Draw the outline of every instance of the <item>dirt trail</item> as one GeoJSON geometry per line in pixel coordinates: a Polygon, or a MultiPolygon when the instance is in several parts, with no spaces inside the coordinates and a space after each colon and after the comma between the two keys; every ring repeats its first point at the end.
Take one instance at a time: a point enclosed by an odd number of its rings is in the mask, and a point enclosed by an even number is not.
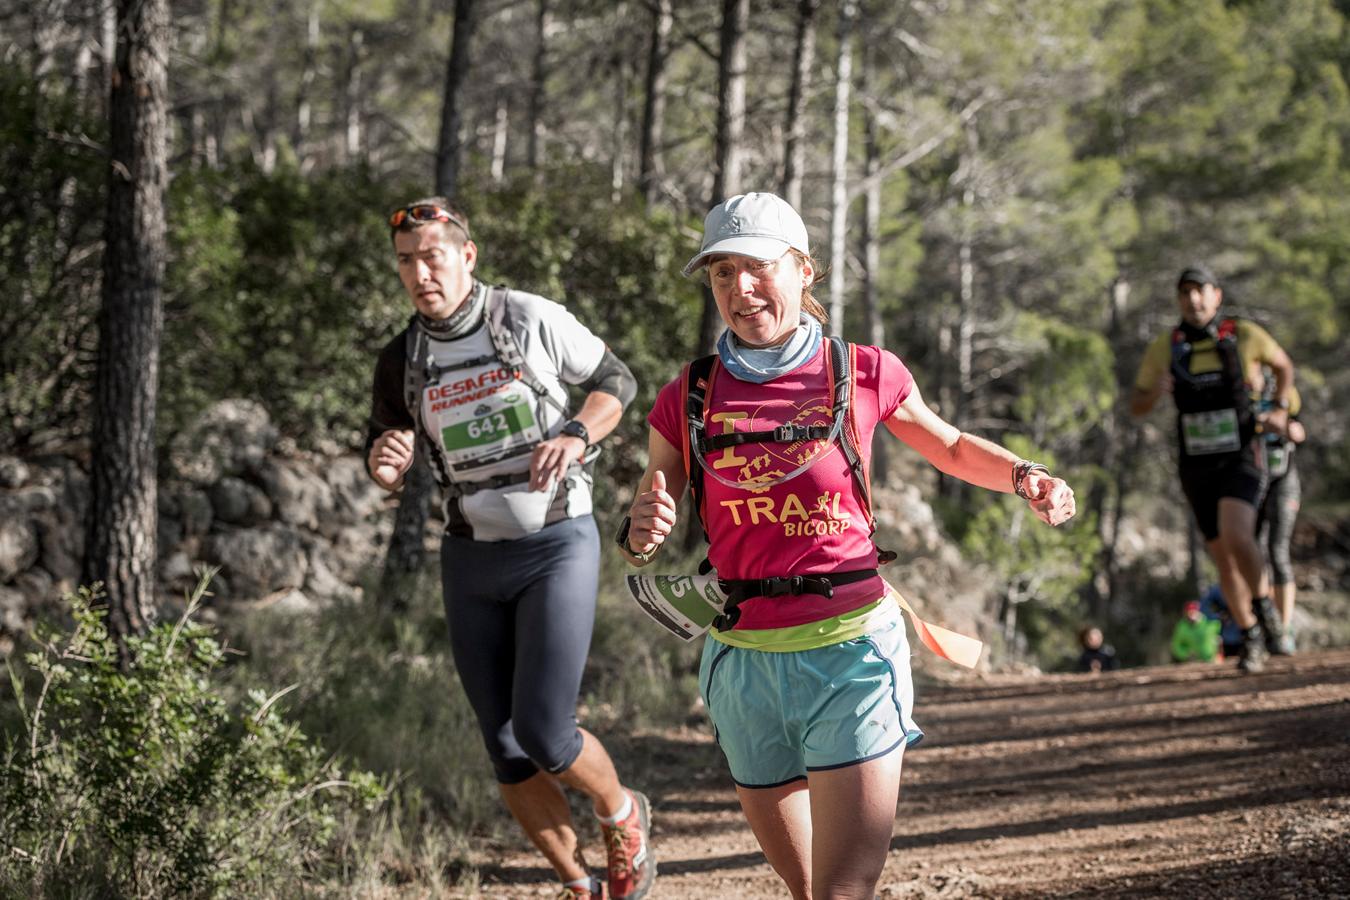
{"type": "MultiPolygon", "coordinates": [[[[928,738],[908,754],[892,849],[877,896],[886,898],[1225,897],[1350,897],[1350,649],[1273,660],[1260,675],[1243,676],[1228,666],[1194,665],[1136,669],[1099,676],[999,676],[921,689],[915,713],[928,738]]],[[[786,896],[745,826],[716,747],[700,729],[637,736],[613,748],[626,772],[640,772],[653,802],[660,877],[651,898],[766,897],[786,896]]],[[[537,858],[522,852],[483,861],[481,897],[551,897],[552,880],[537,858]]]]}

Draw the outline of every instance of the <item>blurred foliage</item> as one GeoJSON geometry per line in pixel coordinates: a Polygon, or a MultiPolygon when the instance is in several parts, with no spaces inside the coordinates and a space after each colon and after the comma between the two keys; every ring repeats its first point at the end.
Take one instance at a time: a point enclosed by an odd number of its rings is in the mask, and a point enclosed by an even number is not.
{"type": "Polygon", "coordinates": [[[0,451],[24,448],[36,441],[82,433],[96,347],[104,202],[103,168],[96,151],[99,129],[81,113],[76,98],[62,91],[40,95],[35,82],[14,65],[0,64],[0,167],[0,306],[0,423],[0,451]]]}
{"type": "Polygon", "coordinates": [[[228,397],[248,397],[264,404],[282,432],[307,447],[354,448],[364,436],[374,355],[402,320],[404,307],[387,242],[383,213],[392,205],[387,184],[376,181],[369,169],[330,170],[303,178],[294,168],[282,166],[269,174],[248,163],[221,171],[193,169],[176,177],[170,197],[171,259],[166,276],[161,435],[173,435],[211,402],[228,397]]]}
{"type": "MultiPolygon", "coordinates": [[[[1264,323],[1293,356],[1308,394],[1310,443],[1302,450],[1308,505],[1343,500],[1350,482],[1344,340],[1350,319],[1350,35],[1336,0],[1027,0],[1013,5],[954,0],[941,4],[860,4],[858,54],[885,61],[857,91],[850,133],[862,137],[862,107],[875,121],[883,181],[878,296],[888,344],[913,369],[925,397],[962,425],[1000,442],[1018,433],[1064,462],[1088,514],[1072,529],[1107,536],[1114,512],[1158,494],[1177,507],[1167,408],[1138,428],[1118,408],[1144,344],[1175,321],[1174,273],[1193,259],[1206,259],[1223,277],[1227,311],[1264,323]]],[[[165,442],[215,399],[238,395],[261,401],[296,446],[333,451],[356,447],[364,429],[373,357],[410,313],[394,269],[382,215],[398,202],[429,192],[451,11],[402,1],[342,2],[276,7],[190,3],[174,9],[178,38],[170,69],[174,127],[159,425],[165,442]]],[[[483,6],[465,104],[463,202],[473,220],[482,276],[563,301],[634,369],[640,393],[600,458],[598,515],[612,519],[645,462],[645,411],[693,347],[700,297],[677,271],[694,247],[712,181],[717,3],[679,3],[670,51],[658,202],[646,206],[633,187],[650,15],[647,5],[555,0],[541,23],[534,6],[510,3],[483,6]]],[[[95,345],[104,171],[97,14],[91,6],[18,8],[0,42],[0,290],[0,452],[34,452],[84,435],[95,345]]],[[[745,49],[750,72],[743,180],[746,189],[776,187],[781,171],[793,6],[759,9],[745,49]]],[[[819,252],[831,221],[828,179],[837,7],[825,4],[818,18],[814,84],[802,109],[807,136],[802,212],[819,252]]],[[[975,522],[989,504],[945,482],[937,502],[952,536],[1006,529],[1011,522],[975,522]]],[[[846,335],[862,335],[858,256],[820,261],[847,274],[846,335]]],[[[1114,572],[1115,607],[1149,605],[1129,578],[1114,572]]],[[[864,141],[851,141],[849,168],[855,190],[864,141]]]]}
{"type": "MultiPolygon", "coordinates": [[[[985,561],[1002,585],[1000,617],[1004,623],[1015,622],[1032,646],[1063,644],[1066,633],[1076,628],[1080,613],[1079,592],[1093,576],[1095,558],[1102,547],[1091,512],[1081,513],[1072,526],[1044,527],[1022,500],[1009,493],[982,504],[982,509],[969,520],[961,540],[962,551],[971,558],[985,561]]],[[[1013,436],[1007,440],[1008,447],[1022,458],[1040,461],[1076,484],[1070,470],[1060,466],[1055,457],[1021,437],[1013,436]]]]}
{"type": "Polygon", "coordinates": [[[384,792],[372,775],[358,771],[344,775],[322,749],[284,717],[276,704],[282,695],[253,690],[235,701],[221,679],[226,652],[210,628],[193,619],[208,581],[204,575],[183,617],[119,646],[108,634],[96,591],[84,590],[71,598],[72,625],[38,638],[40,649],[26,655],[32,684],[10,669],[23,728],[6,734],[0,777],[0,892],[7,896],[53,897],[250,896],[299,893],[306,882],[332,877],[332,842],[343,816],[372,808],[384,792]]]}

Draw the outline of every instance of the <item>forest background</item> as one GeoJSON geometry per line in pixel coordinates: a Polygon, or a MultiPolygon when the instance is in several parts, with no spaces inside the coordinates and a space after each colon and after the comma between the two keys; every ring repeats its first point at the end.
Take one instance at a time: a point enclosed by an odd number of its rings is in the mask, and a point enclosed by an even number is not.
{"type": "MultiPolygon", "coordinates": [[[[598,484],[601,531],[609,534],[645,461],[645,412],[678,363],[707,345],[712,323],[699,283],[679,277],[709,204],[738,190],[777,190],[799,206],[830,277],[822,293],[844,336],[894,349],[945,418],[1049,463],[1076,486],[1082,512],[1071,530],[1023,529],[1017,503],[964,491],[892,448],[877,455],[878,483],[920,482],[949,538],[1002,585],[988,614],[1000,659],[1059,664],[1071,631],[1088,618],[1113,625],[1136,660],[1139,622],[1170,614],[1207,576],[1175,482],[1170,414],[1133,424],[1122,406],[1146,341],[1175,323],[1174,278],[1188,262],[1206,260],[1224,282],[1226,310],[1261,322],[1295,358],[1311,441],[1301,453],[1306,515],[1343,519],[1350,491],[1345,425],[1350,393],[1343,334],[1350,321],[1350,2],[1169,0],[823,2],[508,0],[343,0],[184,2],[166,10],[166,257],[155,444],[163,448],[215,399],[258,400],[299,452],[357,453],[364,433],[373,357],[408,316],[383,220],[398,203],[450,186],[470,214],[483,277],[562,300],[635,370],[640,395],[608,445],[598,484]],[[1132,516],[1190,534],[1191,572],[1164,579],[1118,553],[1123,521],[1132,516]]],[[[0,16],[0,455],[33,456],[90,443],[106,271],[110,98],[123,5],[5,1],[0,16]]],[[[246,660],[217,666],[238,697],[254,686],[302,683],[291,711],[317,743],[388,780],[376,814],[331,811],[322,855],[298,859],[295,878],[472,881],[472,842],[508,839],[446,653],[434,578],[418,582],[405,609],[346,610],[305,630],[258,620],[230,625],[246,660]]],[[[642,653],[642,677],[619,677],[641,625],[601,621],[585,698],[611,729],[682,721],[695,695],[687,649],[661,645],[642,653]]]]}

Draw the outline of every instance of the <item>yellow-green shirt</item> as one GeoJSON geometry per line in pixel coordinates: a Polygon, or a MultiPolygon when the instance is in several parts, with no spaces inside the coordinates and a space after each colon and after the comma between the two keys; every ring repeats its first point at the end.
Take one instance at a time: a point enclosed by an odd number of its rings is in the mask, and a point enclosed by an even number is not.
{"type": "MultiPolygon", "coordinates": [[[[1249,389],[1261,380],[1261,365],[1270,363],[1280,352],[1280,346],[1265,329],[1250,320],[1236,319],[1237,347],[1245,382],[1249,389]]],[[[1152,390],[1164,372],[1171,368],[1172,360],[1172,341],[1173,331],[1169,329],[1155,338],[1147,347],[1135,380],[1135,387],[1144,390],[1152,390]]],[[[1197,375],[1220,371],[1223,365],[1213,338],[1192,342],[1189,364],[1190,374],[1197,375]]],[[[1290,415],[1297,415],[1301,402],[1296,390],[1290,390],[1290,415]]]]}

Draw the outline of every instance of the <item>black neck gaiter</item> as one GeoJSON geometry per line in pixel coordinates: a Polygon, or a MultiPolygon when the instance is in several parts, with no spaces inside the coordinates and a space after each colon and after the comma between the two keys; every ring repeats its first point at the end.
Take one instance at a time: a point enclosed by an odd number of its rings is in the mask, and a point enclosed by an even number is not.
{"type": "Polygon", "coordinates": [[[486,293],[481,284],[475,281],[468,297],[449,317],[441,320],[433,320],[419,313],[417,317],[422,327],[433,337],[439,340],[451,340],[463,337],[475,331],[483,320],[486,293]]]}

